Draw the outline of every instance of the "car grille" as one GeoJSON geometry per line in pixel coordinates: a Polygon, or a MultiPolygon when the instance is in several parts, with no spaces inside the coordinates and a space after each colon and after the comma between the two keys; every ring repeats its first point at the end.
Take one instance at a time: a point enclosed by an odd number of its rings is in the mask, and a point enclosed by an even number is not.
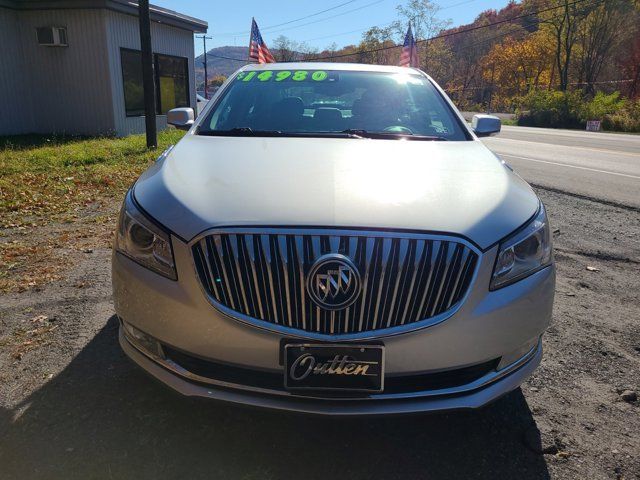
{"type": "Polygon", "coordinates": [[[455,238],[358,231],[303,231],[282,229],[268,232],[247,230],[216,232],[203,237],[192,246],[194,262],[201,283],[213,304],[230,314],[246,320],[256,320],[313,333],[335,335],[351,334],[401,326],[439,317],[456,307],[469,288],[479,256],[471,247],[455,238]],[[350,258],[360,273],[362,280],[361,291],[353,304],[341,310],[327,310],[312,301],[306,288],[307,274],[318,257],[331,253],[338,253],[350,258]]]}

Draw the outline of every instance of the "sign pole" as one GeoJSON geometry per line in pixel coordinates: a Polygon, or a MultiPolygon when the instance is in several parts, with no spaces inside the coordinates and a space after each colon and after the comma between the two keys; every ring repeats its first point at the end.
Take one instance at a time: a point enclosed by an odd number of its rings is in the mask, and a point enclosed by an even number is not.
{"type": "Polygon", "coordinates": [[[149,0],[139,0],[139,27],[141,50],[145,119],[146,140],[147,148],[157,148],[156,110],[155,95],[154,73],[153,56],[151,42],[149,0]]]}
{"type": "Polygon", "coordinates": [[[198,38],[202,38],[203,41],[204,55],[204,96],[207,100],[208,98],[208,79],[207,62],[207,58],[206,39],[212,39],[212,37],[209,37],[205,35],[202,35],[202,37],[196,37],[198,38]]]}

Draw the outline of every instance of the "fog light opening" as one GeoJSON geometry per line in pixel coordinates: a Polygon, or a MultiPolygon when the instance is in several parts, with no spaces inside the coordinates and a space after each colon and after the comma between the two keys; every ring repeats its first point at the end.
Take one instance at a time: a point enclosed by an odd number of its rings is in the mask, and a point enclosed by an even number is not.
{"type": "Polygon", "coordinates": [[[164,356],[160,343],[154,338],[138,329],[125,321],[122,321],[122,323],[127,340],[137,348],[152,356],[163,358],[164,356]]]}
{"type": "Polygon", "coordinates": [[[502,356],[497,368],[498,371],[508,367],[518,362],[529,355],[534,349],[538,344],[541,338],[537,337],[524,344],[516,350],[502,356]]]}

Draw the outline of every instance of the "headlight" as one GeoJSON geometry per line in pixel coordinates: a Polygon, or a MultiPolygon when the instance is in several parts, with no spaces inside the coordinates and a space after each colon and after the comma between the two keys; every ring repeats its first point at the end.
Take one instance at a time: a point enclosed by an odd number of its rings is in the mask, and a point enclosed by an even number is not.
{"type": "Polygon", "coordinates": [[[173,280],[177,279],[170,238],[169,234],[142,213],[136,205],[133,199],[132,189],[127,194],[121,210],[116,234],[115,249],[140,264],[164,276],[173,280]]]}
{"type": "Polygon", "coordinates": [[[490,286],[491,291],[513,283],[530,275],[550,264],[553,258],[549,224],[544,207],[540,202],[540,209],[534,218],[523,228],[505,240],[501,242],[490,286]]]}

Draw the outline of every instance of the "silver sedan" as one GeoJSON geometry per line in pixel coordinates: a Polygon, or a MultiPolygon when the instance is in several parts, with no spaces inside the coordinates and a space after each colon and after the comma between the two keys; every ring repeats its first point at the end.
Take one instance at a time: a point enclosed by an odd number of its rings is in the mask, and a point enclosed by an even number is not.
{"type": "Polygon", "coordinates": [[[127,193],[120,216],[113,256],[113,286],[122,348],[136,363],[166,384],[184,394],[281,409],[328,414],[381,414],[479,407],[518,387],[541,362],[541,337],[550,321],[554,295],[555,271],[548,220],[543,206],[531,187],[485,147],[477,138],[500,130],[498,118],[477,115],[470,129],[442,89],[424,72],[408,68],[349,64],[290,63],[245,66],[227,80],[196,120],[190,108],[169,111],[168,123],[189,131],[178,144],[164,152],[127,193]]]}

